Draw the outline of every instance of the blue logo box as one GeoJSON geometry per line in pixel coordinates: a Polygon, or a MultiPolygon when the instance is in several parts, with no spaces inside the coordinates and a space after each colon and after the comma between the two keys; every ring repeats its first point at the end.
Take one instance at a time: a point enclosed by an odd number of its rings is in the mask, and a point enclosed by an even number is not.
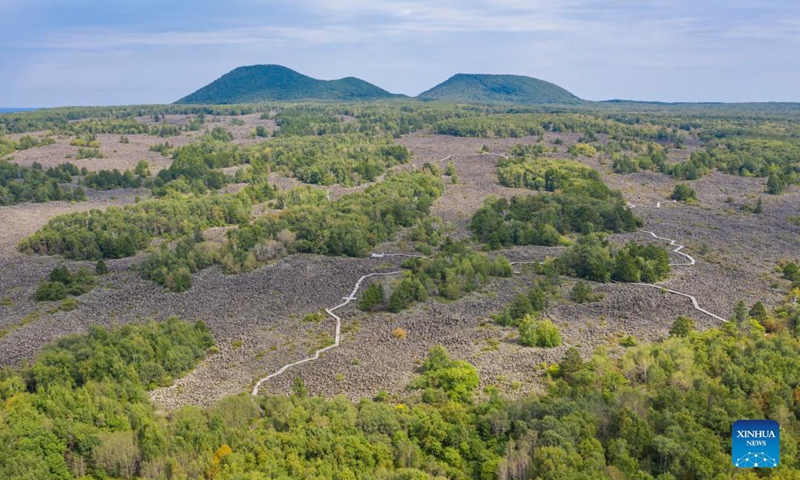
{"type": "Polygon", "coordinates": [[[779,424],[772,420],[739,420],[733,424],[732,433],[732,461],[735,467],[742,468],[773,468],[779,466],[780,454],[780,439],[779,424]]]}

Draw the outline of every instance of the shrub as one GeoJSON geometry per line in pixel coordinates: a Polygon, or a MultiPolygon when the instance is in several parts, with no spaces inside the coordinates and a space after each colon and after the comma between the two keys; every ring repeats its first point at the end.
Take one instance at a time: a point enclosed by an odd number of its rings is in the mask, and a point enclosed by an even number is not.
{"type": "Polygon", "coordinates": [[[35,301],[52,301],[61,300],[67,297],[68,293],[65,284],[58,282],[41,282],[38,287],[35,293],[35,301]]]}
{"type": "Polygon", "coordinates": [[[98,148],[80,148],[77,155],[76,159],[84,159],[103,158],[103,156],[98,148]]]}
{"type": "Polygon", "coordinates": [[[531,316],[526,316],[520,323],[519,328],[520,340],[523,345],[545,348],[552,348],[560,346],[562,342],[561,335],[557,326],[551,320],[538,320],[531,316]]]}
{"type": "Polygon", "coordinates": [[[595,147],[589,144],[583,143],[579,143],[572,146],[568,149],[568,153],[573,156],[578,156],[595,157],[598,153],[595,147]]]}
{"type": "Polygon", "coordinates": [[[603,298],[603,295],[594,293],[590,284],[582,281],[577,281],[570,292],[570,297],[575,303],[593,302],[598,301],[603,298]]]}
{"type": "Polygon", "coordinates": [[[786,279],[795,282],[800,282],[800,268],[797,263],[791,262],[785,265],[782,270],[783,276],[786,279]]]}
{"type": "Polygon", "coordinates": [[[686,184],[677,184],[669,198],[673,200],[682,201],[688,203],[697,203],[697,198],[696,193],[693,188],[686,184]]]}
{"type": "Polygon", "coordinates": [[[73,298],[69,298],[65,300],[58,307],[60,311],[64,311],[66,312],[71,311],[77,309],[78,305],[79,305],[77,301],[73,298]]]}
{"type": "Polygon", "coordinates": [[[784,179],[780,174],[774,173],[769,176],[766,186],[766,191],[770,194],[777,195],[781,193],[786,189],[787,185],[784,179]]]}
{"type": "Polygon", "coordinates": [[[303,317],[303,322],[312,322],[317,323],[325,319],[327,316],[325,312],[319,311],[320,312],[315,312],[307,314],[303,317]]]}
{"type": "Polygon", "coordinates": [[[396,339],[401,340],[405,340],[407,337],[407,331],[400,327],[396,327],[392,332],[392,336],[396,339]]]}

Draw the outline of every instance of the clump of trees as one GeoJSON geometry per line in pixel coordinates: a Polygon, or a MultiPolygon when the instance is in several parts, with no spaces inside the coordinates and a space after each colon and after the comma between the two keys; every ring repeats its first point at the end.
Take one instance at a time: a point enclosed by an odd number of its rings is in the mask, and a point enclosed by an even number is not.
{"type": "Polygon", "coordinates": [[[613,172],[621,174],[629,174],[637,172],[641,170],[658,170],[663,171],[666,166],[668,149],[654,142],[648,142],[645,144],[632,140],[628,140],[623,142],[613,143],[609,143],[604,150],[611,154],[613,172]]]}
{"type": "Polygon", "coordinates": [[[307,106],[309,107],[287,108],[275,114],[275,121],[279,128],[273,135],[277,137],[302,136],[313,135],[315,136],[332,135],[354,132],[356,125],[344,123],[342,116],[327,108],[307,106]]]}
{"type": "Polygon", "coordinates": [[[584,143],[579,143],[569,146],[568,153],[574,157],[583,156],[592,158],[596,156],[598,153],[596,148],[590,144],[584,143]]]}
{"type": "Polygon", "coordinates": [[[175,147],[167,141],[152,145],[149,148],[150,151],[157,152],[161,154],[161,155],[165,157],[169,156],[172,151],[175,147]]]}
{"type": "Polygon", "coordinates": [[[208,131],[204,135],[204,137],[213,141],[224,142],[229,142],[233,141],[233,134],[223,127],[217,126],[208,131]]]}
{"type": "Polygon", "coordinates": [[[788,262],[783,266],[781,270],[784,278],[791,281],[795,284],[800,284],[800,266],[795,262],[788,262]]]}
{"type": "Polygon", "coordinates": [[[642,223],[626,206],[621,196],[614,195],[604,196],[600,199],[577,193],[556,193],[551,195],[541,195],[522,197],[514,196],[509,202],[503,198],[487,200],[486,205],[475,213],[470,223],[470,227],[476,238],[492,249],[513,245],[538,245],[551,246],[564,245],[569,243],[565,236],[571,234],[584,234],[594,232],[627,232],[636,230],[642,223]]]}
{"type": "Polygon", "coordinates": [[[709,132],[701,136],[710,142],[707,150],[694,152],[689,160],[681,164],[663,165],[661,171],[681,179],[692,180],[702,177],[710,171],[716,169],[734,175],[752,177],[768,177],[767,193],[780,194],[788,185],[800,183],[800,171],[797,160],[800,156],[800,143],[793,137],[776,138],[774,132],[765,130],[760,132],[726,131],[709,132]]]}
{"type": "Polygon", "coordinates": [[[77,159],[92,159],[105,158],[98,148],[79,148],[78,152],[76,156],[77,159]]]}
{"type": "Polygon", "coordinates": [[[97,138],[95,133],[87,133],[71,140],[70,143],[71,146],[76,146],[94,149],[100,148],[100,142],[97,138]]]}
{"type": "Polygon", "coordinates": [[[407,238],[413,242],[416,250],[426,255],[432,255],[433,249],[441,244],[442,239],[448,230],[439,216],[426,216],[416,220],[407,238]]]}
{"type": "Polygon", "coordinates": [[[34,163],[31,168],[24,167],[5,161],[0,160],[0,205],[8,205],[26,202],[40,203],[59,200],[78,201],[85,200],[86,196],[84,190],[79,187],[61,185],[71,182],[73,178],[81,173],[74,164],[66,163],[44,170],[40,164],[34,163]]]}
{"type": "Polygon", "coordinates": [[[176,238],[193,234],[196,230],[219,226],[247,223],[250,219],[251,201],[245,193],[193,198],[178,197],[145,201],[121,208],[111,207],[104,211],[96,210],[66,214],[54,217],[41,229],[20,243],[19,249],[24,252],[52,255],[62,255],[67,258],[82,260],[93,260],[128,257],[147,247],[153,238],[162,237],[176,238]]]}
{"type": "Polygon", "coordinates": [[[49,275],[47,280],[41,282],[37,288],[34,296],[36,301],[53,301],[65,299],[68,296],[79,296],[92,290],[96,284],[96,280],[88,269],[81,267],[73,274],[66,266],[60,266],[54,268],[49,275]]]}
{"type": "MultiPolygon", "coordinates": [[[[167,385],[194,367],[214,343],[209,330],[200,322],[191,325],[172,318],[162,323],[151,323],[108,330],[101,327],[90,327],[88,334],[67,336],[45,347],[32,365],[16,371],[4,371],[0,380],[0,398],[7,407],[0,414],[0,440],[16,445],[0,458],[0,478],[117,478],[124,479],[150,477],[148,464],[166,453],[168,438],[177,438],[177,431],[167,432],[160,423],[146,389],[167,385]]],[[[200,431],[188,427],[190,418],[180,414],[182,427],[176,429],[200,431]]]]}
{"type": "Polygon", "coordinates": [[[436,125],[436,132],[440,134],[462,137],[495,138],[518,138],[543,134],[545,130],[540,119],[536,117],[529,117],[517,115],[497,115],[495,116],[487,116],[445,120],[436,125]]]}
{"type": "Polygon", "coordinates": [[[788,184],[784,176],[780,173],[772,173],[768,178],[766,186],[766,191],[770,194],[777,195],[783,192],[787,188],[788,184]]]}
{"type": "Polygon", "coordinates": [[[397,312],[410,307],[413,303],[425,301],[429,296],[439,296],[449,300],[455,300],[483,286],[490,276],[507,277],[512,273],[511,265],[505,257],[497,256],[493,259],[482,253],[473,252],[464,242],[454,242],[448,237],[443,244],[439,253],[433,259],[421,258],[408,259],[403,265],[406,270],[404,278],[396,284],[389,298],[388,307],[390,311],[397,312]]]}
{"type": "Polygon", "coordinates": [[[479,384],[479,378],[478,373],[474,366],[462,360],[453,360],[445,348],[441,346],[435,346],[429,350],[421,369],[421,374],[410,383],[409,387],[413,389],[424,389],[423,398],[427,403],[442,404],[447,404],[449,400],[457,402],[471,402],[473,394],[479,384]]]}
{"type": "Polygon", "coordinates": [[[45,136],[36,138],[30,135],[22,135],[17,142],[0,135],[0,157],[15,151],[22,151],[34,148],[55,144],[56,140],[49,134],[45,136]]]}
{"type": "Polygon", "coordinates": [[[562,273],[572,276],[598,282],[608,282],[612,280],[620,282],[635,282],[654,283],[667,277],[670,271],[668,252],[662,247],[650,244],[643,246],[631,241],[619,249],[613,248],[609,242],[598,235],[592,234],[581,237],[557,259],[557,265],[562,273]]]}
{"type": "Polygon", "coordinates": [[[145,183],[146,177],[128,169],[121,173],[117,168],[112,170],[102,170],[95,172],[87,172],[83,179],[83,184],[90,188],[100,190],[106,190],[120,188],[141,188],[145,183]]]}
{"type": "Polygon", "coordinates": [[[251,161],[257,170],[269,169],[286,173],[305,183],[325,185],[339,184],[351,186],[374,181],[388,169],[396,165],[408,163],[412,153],[404,146],[394,144],[389,138],[369,137],[358,134],[336,135],[280,138],[271,141],[251,151],[251,161]]]}
{"type": "Polygon", "coordinates": [[[257,193],[247,189],[239,194],[202,197],[191,201],[237,198],[246,200],[247,216],[235,217],[239,228],[229,232],[227,241],[222,244],[205,243],[196,231],[211,225],[200,222],[194,223],[194,231],[181,230],[169,236],[179,236],[186,238],[173,249],[163,247],[153,252],[143,264],[143,275],[174,291],[183,291],[191,286],[191,274],[216,263],[230,274],[249,270],[288,253],[301,252],[335,256],[365,256],[377,244],[394,236],[400,227],[410,227],[427,216],[433,200],[441,194],[443,186],[439,179],[425,173],[418,172],[395,175],[363,191],[342,197],[332,202],[323,201],[316,195],[285,195],[281,200],[284,210],[276,214],[263,216],[249,223],[250,196],[257,193]]]}
{"type": "Polygon", "coordinates": [[[659,169],[664,173],[683,180],[694,180],[700,178],[713,169],[716,163],[711,154],[707,151],[698,150],[692,154],[688,161],[681,163],[671,164],[663,163],[659,165],[659,169]]]}
{"type": "Polygon", "coordinates": [[[182,292],[188,290],[192,284],[192,274],[213,265],[218,259],[215,251],[208,248],[201,248],[196,245],[203,240],[201,235],[198,231],[194,236],[188,236],[183,238],[171,249],[167,243],[163,243],[144,260],[140,267],[143,277],[152,280],[169,290],[175,292],[182,292]]]}
{"type": "Polygon", "coordinates": [[[544,280],[540,280],[537,285],[531,288],[527,292],[516,294],[500,314],[491,316],[495,322],[503,326],[518,326],[523,319],[529,316],[537,316],[546,309],[548,302],[547,292],[553,287],[544,280]]]}
{"type": "Polygon", "coordinates": [[[674,322],[670,328],[669,332],[670,336],[674,336],[685,337],[689,336],[695,329],[695,325],[694,321],[690,318],[685,316],[679,316],[674,322]]]}
{"type": "Polygon", "coordinates": [[[529,159],[514,157],[499,160],[497,166],[500,183],[505,186],[551,192],[558,191],[579,193],[596,198],[607,198],[613,196],[609,188],[603,183],[598,172],[575,161],[560,159],[551,159],[544,157],[529,159]]]}
{"type": "Polygon", "coordinates": [[[397,174],[360,192],[344,196],[334,201],[310,205],[289,205],[280,214],[261,217],[251,224],[242,226],[230,235],[230,241],[237,251],[244,252],[244,256],[266,240],[275,239],[280,232],[286,230],[293,232],[297,238],[292,247],[294,251],[327,255],[366,256],[373,246],[394,236],[400,227],[411,227],[420,219],[426,217],[434,200],[444,192],[441,180],[423,172],[397,174]]]}

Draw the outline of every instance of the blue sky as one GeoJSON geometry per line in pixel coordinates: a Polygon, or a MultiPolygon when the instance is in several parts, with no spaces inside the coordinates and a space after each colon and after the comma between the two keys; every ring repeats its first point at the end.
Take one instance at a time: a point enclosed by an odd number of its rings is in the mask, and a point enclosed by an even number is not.
{"type": "Polygon", "coordinates": [[[800,3],[795,0],[439,0],[181,0],[0,0],[0,106],[37,106],[166,103],[182,97],[238,66],[265,63],[281,64],[317,78],[329,79],[355,75],[396,93],[417,94],[456,73],[513,73],[533,76],[559,84],[582,98],[597,100],[617,98],[669,101],[800,101],[800,3]]]}

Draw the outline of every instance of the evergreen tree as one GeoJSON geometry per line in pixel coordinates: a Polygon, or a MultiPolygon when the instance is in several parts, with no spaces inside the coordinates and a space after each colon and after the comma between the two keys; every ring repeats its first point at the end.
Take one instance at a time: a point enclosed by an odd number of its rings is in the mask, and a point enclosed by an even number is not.
{"type": "Polygon", "coordinates": [[[611,279],[622,282],[639,282],[641,277],[639,270],[635,261],[626,250],[621,250],[616,256],[614,260],[615,265],[611,279]]]}
{"type": "Polygon", "coordinates": [[[108,269],[106,264],[104,260],[101,259],[96,263],[95,268],[95,273],[98,275],[104,275],[108,273],[108,269]]]}
{"type": "Polygon", "coordinates": [[[381,306],[385,303],[385,293],[383,285],[379,283],[373,283],[364,292],[358,305],[358,308],[363,311],[371,311],[381,306]]]}
{"type": "Polygon", "coordinates": [[[786,184],[781,175],[776,173],[774,173],[769,176],[767,183],[766,189],[768,193],[775,195],[781,194],[786,187],[786,184]]]}
{"type": "Polygon", "coordinates": [[[566,352],[559,365],[558,372],[558,376],[568,382],[568,383],[572,381],[575,374],[582,370],[584,363],[578,350],[574,347],[570,347],[566,352]]]}
{"type": "Polygon", "coordinates": [[[766,309],[762,303],[763,302],[757,301],[752,307],[749,312],[749,316],[754,319],[760,322],[764,322],[767,318],[767,313],[766,309]]]}
{"type": "Polygon", "coordinates": [[[694,322],[691,318],[684,316],[679,316],[675,321],[669,330],[670,336],[675,336],[684,337],[689,336],[694,329],[694,322]]]}
{"type": "Polygon", "coordinates": [[[763,206],[762,199],[760,196],[757,201],[757,203],[754,209],[753,208],[753,213],[758,214],[762,214],[763,212],[763,206]]]}
{"type": "Polygon", "coordinates": [[[741,327],[745,325],[748,320],[748,312],[744,301],[739,301],[734,310],[733,320],[737,326],[741,327]]]}

